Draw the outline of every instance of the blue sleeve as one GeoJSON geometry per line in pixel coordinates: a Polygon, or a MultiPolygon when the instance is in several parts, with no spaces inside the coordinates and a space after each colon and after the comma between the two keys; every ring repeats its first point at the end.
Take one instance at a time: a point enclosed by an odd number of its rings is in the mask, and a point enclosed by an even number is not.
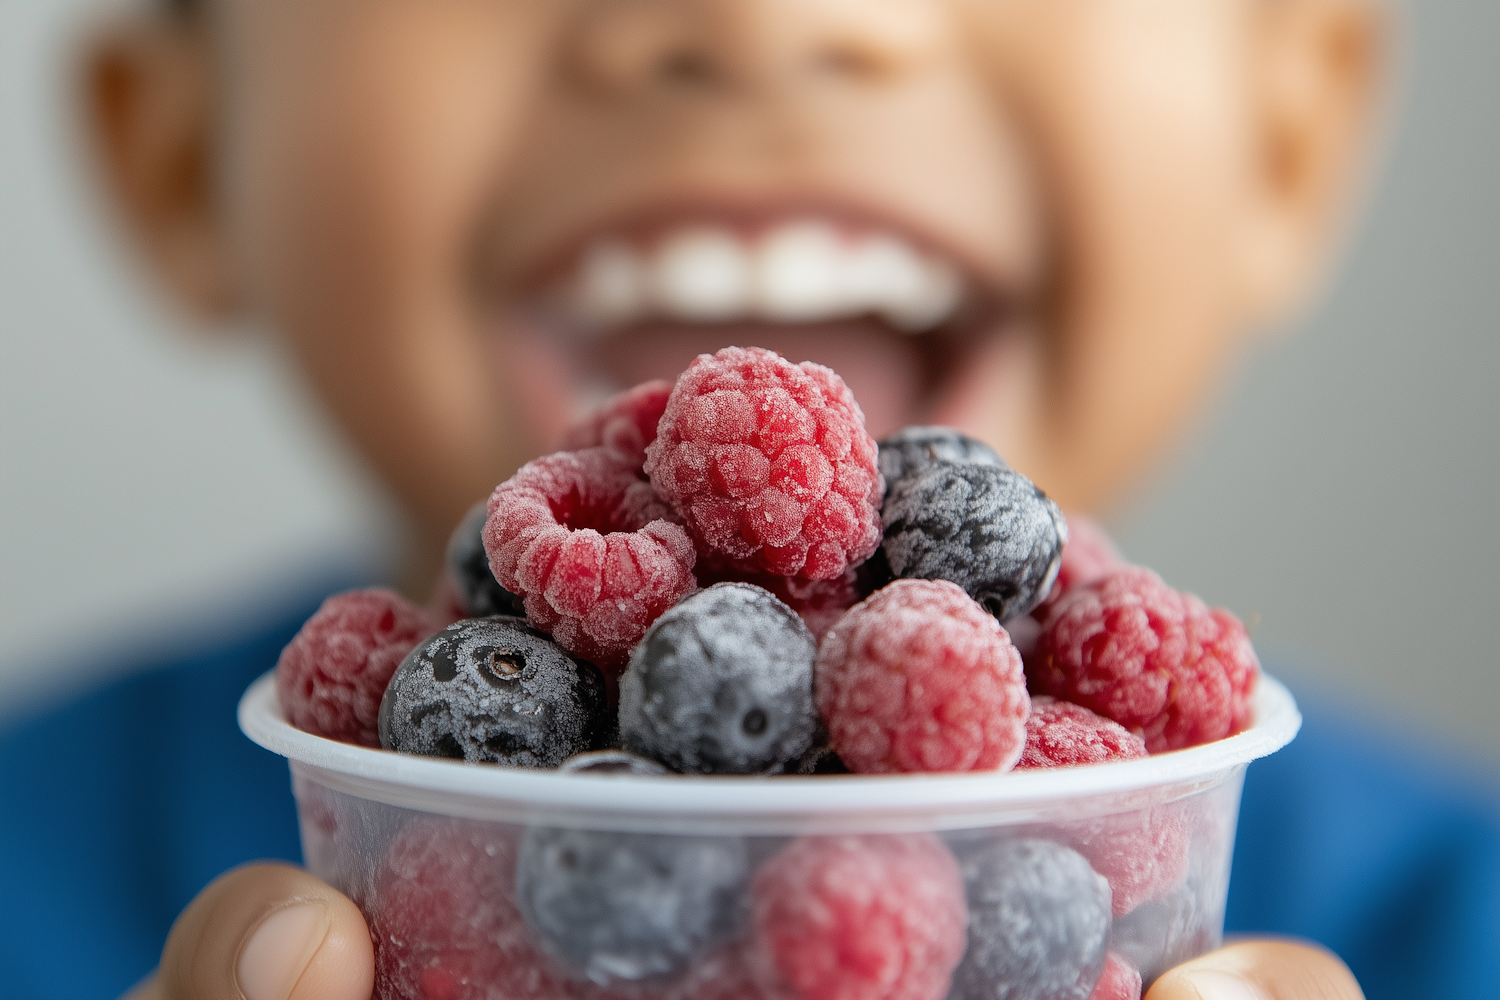
{"type": "Polygon", "coordinates": [[[1382,737],[1367,719],[1357,726],[1312,700],[1302,699],[1305,722],[1299,738],[1278,754],[1251,765],[1246,779],[1225,928],[1232,933],[1276,933],[1311,939],[1329,947],[1349,964],[1370,1000],[1422,998],[1472,1000],[1500,999],[1500,796],[1480,767],[1414,751],[1392,728],[1382,737]]]}
{"type": "Polygon", "coordinates": [[[274,666],[280,650],[312,608],[305,608],[257,636],[172,664],[141,670],[67,705],[14,722],[0,731],[0,965],[0,996],[34,1000],[116,998],[155,967],[165,937],[178,912],[214,877],[239,863],[258,858],[298,860],[300,851],[286,762],[249,743],[237,729],[236,703],[249,681],[274,666]]]}

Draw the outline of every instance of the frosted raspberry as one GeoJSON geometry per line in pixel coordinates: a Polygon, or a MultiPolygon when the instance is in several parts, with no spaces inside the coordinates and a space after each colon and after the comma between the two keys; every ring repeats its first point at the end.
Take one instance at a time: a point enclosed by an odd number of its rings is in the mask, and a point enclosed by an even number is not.
{"type": "Polygon", "coordinates": [[[1190,830],[1179,807],[1171,804],[1072,824],[1065,828],[1061,837],[1088,860],[1093,869],[1108,880],[1111,888],[1113,913],[1118,917],[1131,912],[1143,903],[1172,893],[1185,879],[1189,862],[1190,830]]]}
{"type": "Polygon", "coordinates": [[[574,452],[562,452],[533,461],[496,489],[489,502],[483,539],[496,579],[509,591],[522,596],[528,619],[569,651],[612,671],[620,669],[651,623],[696,585],[692,571],[696,557],[689,537],[630,464],[603,447],[574,452]]]}
{"type": "Polygon", "coordinates": [[[752,913],[757,947],[778,975],[803,1000],[941,1000],[948,992],[952,973],[964,953],[967,915],[962,878],[954,858],[941,842],[927,834],[900,836],[850,836],[799,839],[768,862],[757,875],[752,890],[752,913]]]}
{"type": "Polygon", "coordinates": [[[1035,618],[1043,621],[1052,608],[1076,585],[1089,582],[1112,570],[1127,565],[1112,539],[1098,522],[1086,516],[1070,513],[1066,518],[1069,536],[1063,547],[1058,575],[1047,598],[1032,613],[1035,618]]]}
{"type": "Polygon", "coordinates": [[[1112,760],[1147,757],[1144,741],[1121,726],[1080,706],[1045,696],[1037,696],[1031,699],[1031,713],[1026,722],[1026,743],[1016,769],[1029,769],[1103,763],[1112,760]]]}
{"type": "Polygon", "coordinates": [[[1195,596],[1174,591],[1150,570],[1126,566],[1075,588],[1051,613],[1028,667],[1035,690],[1080,704],[1142,735],[1153,754],[1208,743],[1240,732],[1251,720],[1250,696],[1259,673],[1258,662],[1242,623],[1227,611],[1211,609],[1195,596]]]}
{"type": "Polygon", "coordinates": [[[289,722],[314,735],[370,747],[379,747],[378,712],[386,686],[405,656],[421,639],[442,627],[438,619],[388,589],[373,588],[336,595],[327,599],[283,651],[277,664],[276,679],[278,699],[289,722]]]}
{"type": "Polygon", "coordinates": [[[375,997],[385,1000],[489,1000],[496,997],[570,998],[579,993],[535,947],[512,898],[517,854],[516,840],[501,828],[470,821],[443,819],[412,823],[396,837],[380,865],[367,914],[376,954],[375,997]]]}
{"type": "Polygon", "coordinates": [[[656,439],[658,424],[666,408],[673,385],[663,379],[642,384],[613,396],[569,429],[563,437],[563,450],[574,451],[604,446],[639,469],[644,461],[647,447],[656,439]]]}
{"type": "Polygon", "coordinates": [[[841,379],[829,369],[806,362],[796,366],[767,349],[726,348],[713,355],[700,355],[678,380],[660,424],[660,435],[647,450],[646,470],[657,492],[681,514],[706,559],[748,571],[816,579],[834,579],[869,557],[881,541],[879,509],[884,487],[877,465],[877,445],[864,429],[864,415],[841,379]]]}
{"type": "Polygon", "coordinates": [[[815,678],[815,698],[835,750],[852,771],[863,773],[1005,770],[1014,765],[1023,749],[1029,705],[1020,658],[997,621],[957,586],[945,581],[901,580],[887,586],[847,613],[825,638],[819,654],[815,678]]]}
{"type": "Polygon", "coordinates": [[[1140,1000],[1143,985],[1141,972],[1126,959],[1115,952],[1109,952],[1103,972],[1088,1000],[1140,1000]]]}

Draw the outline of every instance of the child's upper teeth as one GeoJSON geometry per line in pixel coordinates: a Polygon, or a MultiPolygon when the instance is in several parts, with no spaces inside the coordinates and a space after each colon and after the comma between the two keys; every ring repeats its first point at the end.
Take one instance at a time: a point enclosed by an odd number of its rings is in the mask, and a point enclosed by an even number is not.
{"type": "Polygon", "coordinates": [[[850,237],[822,221],[797,221],[777,226],[757,237],[746,237],[718,225],[694,225],[677,229],[643,249],[616,239],[601,240],[588,248],[565,287],[565,299],[588,323],[607,328],[653,318],[684,322],[766,321],[771,322],[818,322],[875,314],[899,329],[917,334],[941,325],[959,308],[964,292],[961,279],[950,263],[921,253],[896,236],[881,234],[850,237]]]}

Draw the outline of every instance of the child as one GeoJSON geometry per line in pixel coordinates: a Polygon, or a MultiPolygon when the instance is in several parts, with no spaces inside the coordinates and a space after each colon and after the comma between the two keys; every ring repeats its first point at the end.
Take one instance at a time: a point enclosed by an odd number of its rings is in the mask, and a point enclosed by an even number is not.
{"type": "MultiPolygon", "coordinates": [[[[568,420],[605,390],[679,372],[697,352],[747,342],[830,365],[848,378],[877,437],[908,423],[945,422],[987,441],[1071,510],[1093,510],[1118,495],[1182,429],[1238,350],[1296,306],[1318,270],[1366,136],[1379,78],[1380,15],[1359,0],[554,0],[206,0],[128,16],[92,49],[88,90],[106,177],[155,276],[181,305],[209,321],[250,315],[274,331],[344,432],[404,506],[415,529],[407,589],[431,584],[451,526],[524,460],[551,446],[568,420]]],[[[152,921],[203,885],[203,874],[255,855],[296,856],[283,766],[242,743],[224,710],[296,627],[280,624],[238,648],[146,677],[24,726],[0,750],[40,764],[47,732],[85,733],[65,746],[99,773],[97,798],[70,786],[68,805],[34,788],[1,824],[12,857],[29,857],[36,911],[1,948],[28,996],[75,994],[142,973],[160,939],[152,921]],[[54,913],[92,934],[88,957],[58,958],[54,913]]],[[[149,996],[359,997],[369,994],[370,945],[353,904],[293,868],[239,869],[210,887],[179,919],[149,996]]],[[[1151,997],[1359,997],[1341,962],[1303,946],[1249,942],[1164,977],[1151,997]]],[[[1427,995],[1461,996],[1480,980],[1468,941],[1436,941],[1403,966],[1387,942],[1350,939],[1371,973],[1427,995]]],[[[1270,892],[1291,892],[1253,853],[1245,864],[1270,892]]],[[[1252,800],[1246,816],[1285,808],[1252,800]]]]}

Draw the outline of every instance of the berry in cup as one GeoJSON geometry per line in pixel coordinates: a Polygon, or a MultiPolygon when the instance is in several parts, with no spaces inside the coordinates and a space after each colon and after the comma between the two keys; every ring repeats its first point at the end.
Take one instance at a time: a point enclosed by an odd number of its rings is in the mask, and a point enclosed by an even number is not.
{"type": "MultiPolygon", "coordinates": [[[[848,388],[834,372],[753,347],[702,355],[674,384],[651,383],[615,396],[565,435],[566,449],[527,464],[465,518],[449,542],[443,612],[419,609],[388,590],[358,591],[329,599],[281,655],[275,685],[287,721],[319,737],[485,767],[549,768],[597,792],[598,782],[675,783],[706,775],[795,775],[810,783],[850,774],[990,773],[998,781],[1050,781],[1063,770],[1125,762],[1218,740],[1245,729],[1259,669],[1242,624],[1124,561],[1096,523],[1072,519],[985,444],[943,427],[908,427],[876,445],[848,388]]],[[[1136,801],[1104,815],[1038,819],[996,835],[893,832],[784,837],[611,828],[551,819],[524,826],[398,811],[363,823],[354,798],[298,780],[321,859],[344,837],[370,840],[342,887],[366,910],[377,952],[376,998],[393,1000],[1139,1000],[1143,983],[1217,942],[1228,840],[1187,801],[1136,801]]]]}

